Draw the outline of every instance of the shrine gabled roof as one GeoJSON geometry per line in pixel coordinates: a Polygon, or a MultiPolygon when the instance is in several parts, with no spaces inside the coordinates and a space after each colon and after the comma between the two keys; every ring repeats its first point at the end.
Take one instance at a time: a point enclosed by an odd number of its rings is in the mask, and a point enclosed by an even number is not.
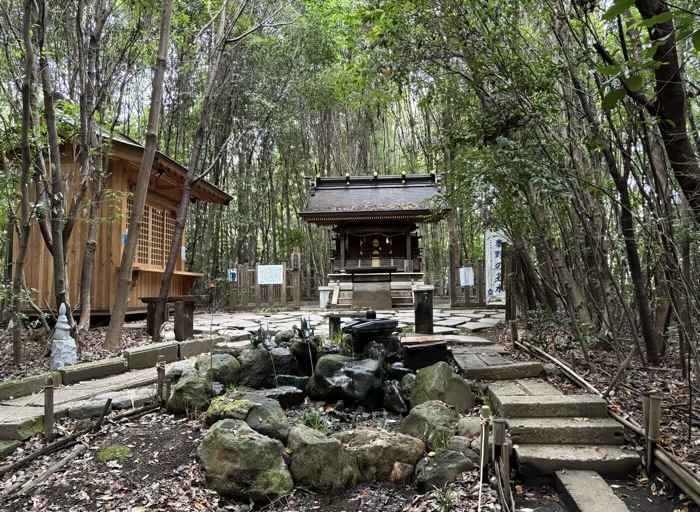
{"type": "Polygon", "coordinates": [[[429,222],[439,220],[450,209],[441,198],[441,189],[436,175],[387,175],[383,176],[357,176],[318,178],[308,189],[305,208],[298,214],[307,222],[322,224],[332,224],[343,221],[364,221],[405,220],[429,222]]]}

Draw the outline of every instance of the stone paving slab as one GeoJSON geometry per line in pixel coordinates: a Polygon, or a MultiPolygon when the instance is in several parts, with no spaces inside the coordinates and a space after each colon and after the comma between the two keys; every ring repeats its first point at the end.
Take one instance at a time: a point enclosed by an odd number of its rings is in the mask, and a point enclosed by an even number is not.
{"type": "MultiPolygon", "coordinates": [[[[12,440],[23,441],[42,431],[43,427],[43,394],[41,394],[42,403],[41,407],[32,406],[18,407],[0,406],[0,439],[5,440],[12,440]]],[[[55,413],[55,417],[62,417],[64,414],[55,413]]]]}
{"type": "Polygon", "coordinates": [[[542,364],[538,362],[516,362],[509,358],[497,353],[485,351],[481,353],[472,353],[454,354],[455,361],[462,371],[465,377],[469,379],[486,380],[497,380],[516,379],[530,377],[534,377],[540,374],[543,370],[542,364]]]}
{"type": "Polygon", "coordinates": [[[567,506],[574,512],[596,512],[600,511],[611,512],[629,512],[628,508],[622,500],[616,496],[612,489],[598,473],[593,471],[571,470],[560,470],[555,473],[557,488],[567,506]]]}
{"type": "MultiPolygon", "coordinates": [[[[617,446],[569,445],[522,444],[513,446],[519,471],[527,475],[553,475],[557,471],[564,469],[575,470],[588,470],[597,472],[604,475],[617,476],[627,475],[634,470],[640,463],[640,456],[632,450],[625,450],[617,446]]],[[[599,508],[595,510],[608,510],[599,508]]]]}
{"type": "Polygon", "coordinates": [[[471,322],[461,325],[460,328],[461,330],[465,330],[469,332],[480,332],[487,329],[493,328],[496,324],[492,323],[488,323],[480,321],[476,322],[471,322]]]}
{"type": "MultiPolygon", "coordinates": [[[[149,368],[147,369],[137,370],[97,380],[81,382],[76,384],[54,389],[54,402],[56,405],[79,400],[84,400],[105,392],[126,389],[143,386],[156,382],[157,378],[156,368],[149,368]]],[[[30,405],[43,406],[43,394],[37,394],[33,398],[25,397],[12,400],[4,401],[0,405],[5,406],[20,406],[26,402],[30,405]]]]}
{"type": "Polygon", "coordinates": [[[470,321],[470,318],[458,317],[449,317],[451,318],[441,319],[434,321],[434,325],[448,327],[455,327],[470,321]]]}
{"type": "MultiPolygon", "coordinates": [[[[479,336],[472,335],[454,334],[449,335],[445,335],[445,339],[448,343],[453,344],[476,346],[492,346],[497,345],[497,343],[493,341],[479,336]]],[[[498,344],[499,346],[503,345],[498,344]]]]}
{"type": "Polygon", "coordinates": [[[621,424],[611,418],[602,418],[569,417],[565,418],[508,418],[507,423],[513,442],[517,444],[566,444],[619,445],[624,444],[624,430],[621,424]]]}
{"type": "Polygon", "coordinates": [[[485,346],[471,346],[455,345],[451,345],[451,349],[454,356],[460,355],[485,354],[508,354],[509,352],[505,347],[497,345],[485,346]]]}
{"type": "Polygon", "coordinates": [[[549,383],[539,379],[518,379],[513,381],[493,382],[489,384],[489,393],[493,394],[515,396],[526,396],[524,395],[535,396],[563,395],[563,393],[549,383]]]}
{"type": "Polygon", "coordinates": [[[433,329],[433,333],[436,334],[440,334],[444,335],[451,334],[456,334],[458,331],[458,329],[449,327],[439,326],[434,326],[433,329]]]}

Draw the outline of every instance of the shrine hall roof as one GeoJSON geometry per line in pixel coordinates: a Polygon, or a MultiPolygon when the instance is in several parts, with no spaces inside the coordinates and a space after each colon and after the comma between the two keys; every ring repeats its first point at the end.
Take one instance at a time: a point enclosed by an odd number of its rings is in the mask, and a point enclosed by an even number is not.
{"type": "Polygon", "coordinates": [[[320,224],[332,224],[343,221],[364,221],[403,220],[427,222],[438,221],[449,209],[441,195],[441,189],[437,175],[386,175],[382,176],[357,176],[318,178],[308,189],[305,208],[299,214],[305,221],[320,224]]]}

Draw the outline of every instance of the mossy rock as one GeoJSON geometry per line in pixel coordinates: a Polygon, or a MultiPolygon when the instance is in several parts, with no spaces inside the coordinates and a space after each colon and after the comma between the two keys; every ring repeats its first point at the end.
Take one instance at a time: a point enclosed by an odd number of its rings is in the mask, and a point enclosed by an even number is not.
{"type": "Polygon", "coordinates": [[[216,381],[226,386],[231,385],[237,385],[239,381],[241,364],[235,357],[229,354],[221,353],[217,354],[202,354],[197,358],[196,367],[200,376],[209,382],[216,381]]]}
{"type": "Polygon", "coordinates": [[[246,500],[271,500],[291,492],[294,484],[283,458],[284,447],[280,441],[269,438],[254,431],[243,420],[225,419],[216,423],[209,429],[197,450],[197,454],[202,464],[208,486],[222,494],[246,500]]]}
{"type": "Polygon", "coordinates": [[[167,409],[172,412],[184,414],[192,414],[207,409],[209,403],[211,391],[207,382],[196,373],[193,370],[182,375],[174,387],[172,393],[167,402],[167,409]]]}
{"type": "Polygon", "coordinates": [[[260,433],[286,442],[290,427],[285,414],[278,402],[275,400],[252,393],[242,395],[235,391],[214,399],[206,413],[205,420],[209,425],[224,419],[244,420],[251,428],[260,433]]]}
{"type": "Polygon", "coordinates": [[[132,451],[130,447],[119,445],[108,445],[100,450],[97,454],[98,458],[103,462],[115,461],[122,465],[125,461],[132,456],[132,451]]]}

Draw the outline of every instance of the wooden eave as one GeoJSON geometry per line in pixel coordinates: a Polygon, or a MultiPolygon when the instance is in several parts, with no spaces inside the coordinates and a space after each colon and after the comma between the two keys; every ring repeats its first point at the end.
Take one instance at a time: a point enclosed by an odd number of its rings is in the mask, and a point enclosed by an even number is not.
{"type": "MultiPolygon", "coordinates": [[[[153,165],[152,176],[162,171],[160,178],[167,176],[166,180],[178,183],[182,186],[184,184],[188,170],[176,161],[157,150],[153,165]]],[[[205,180],[201,179],[194,183],[192,191],[193,198],[216,204],[228,205],[232,199],[230,195],[205,180]]],[[[144,151],[144,147],[121,136],[112,140],[112,149],[111,153],[116,157],[140,164],[144,151]]]]}

